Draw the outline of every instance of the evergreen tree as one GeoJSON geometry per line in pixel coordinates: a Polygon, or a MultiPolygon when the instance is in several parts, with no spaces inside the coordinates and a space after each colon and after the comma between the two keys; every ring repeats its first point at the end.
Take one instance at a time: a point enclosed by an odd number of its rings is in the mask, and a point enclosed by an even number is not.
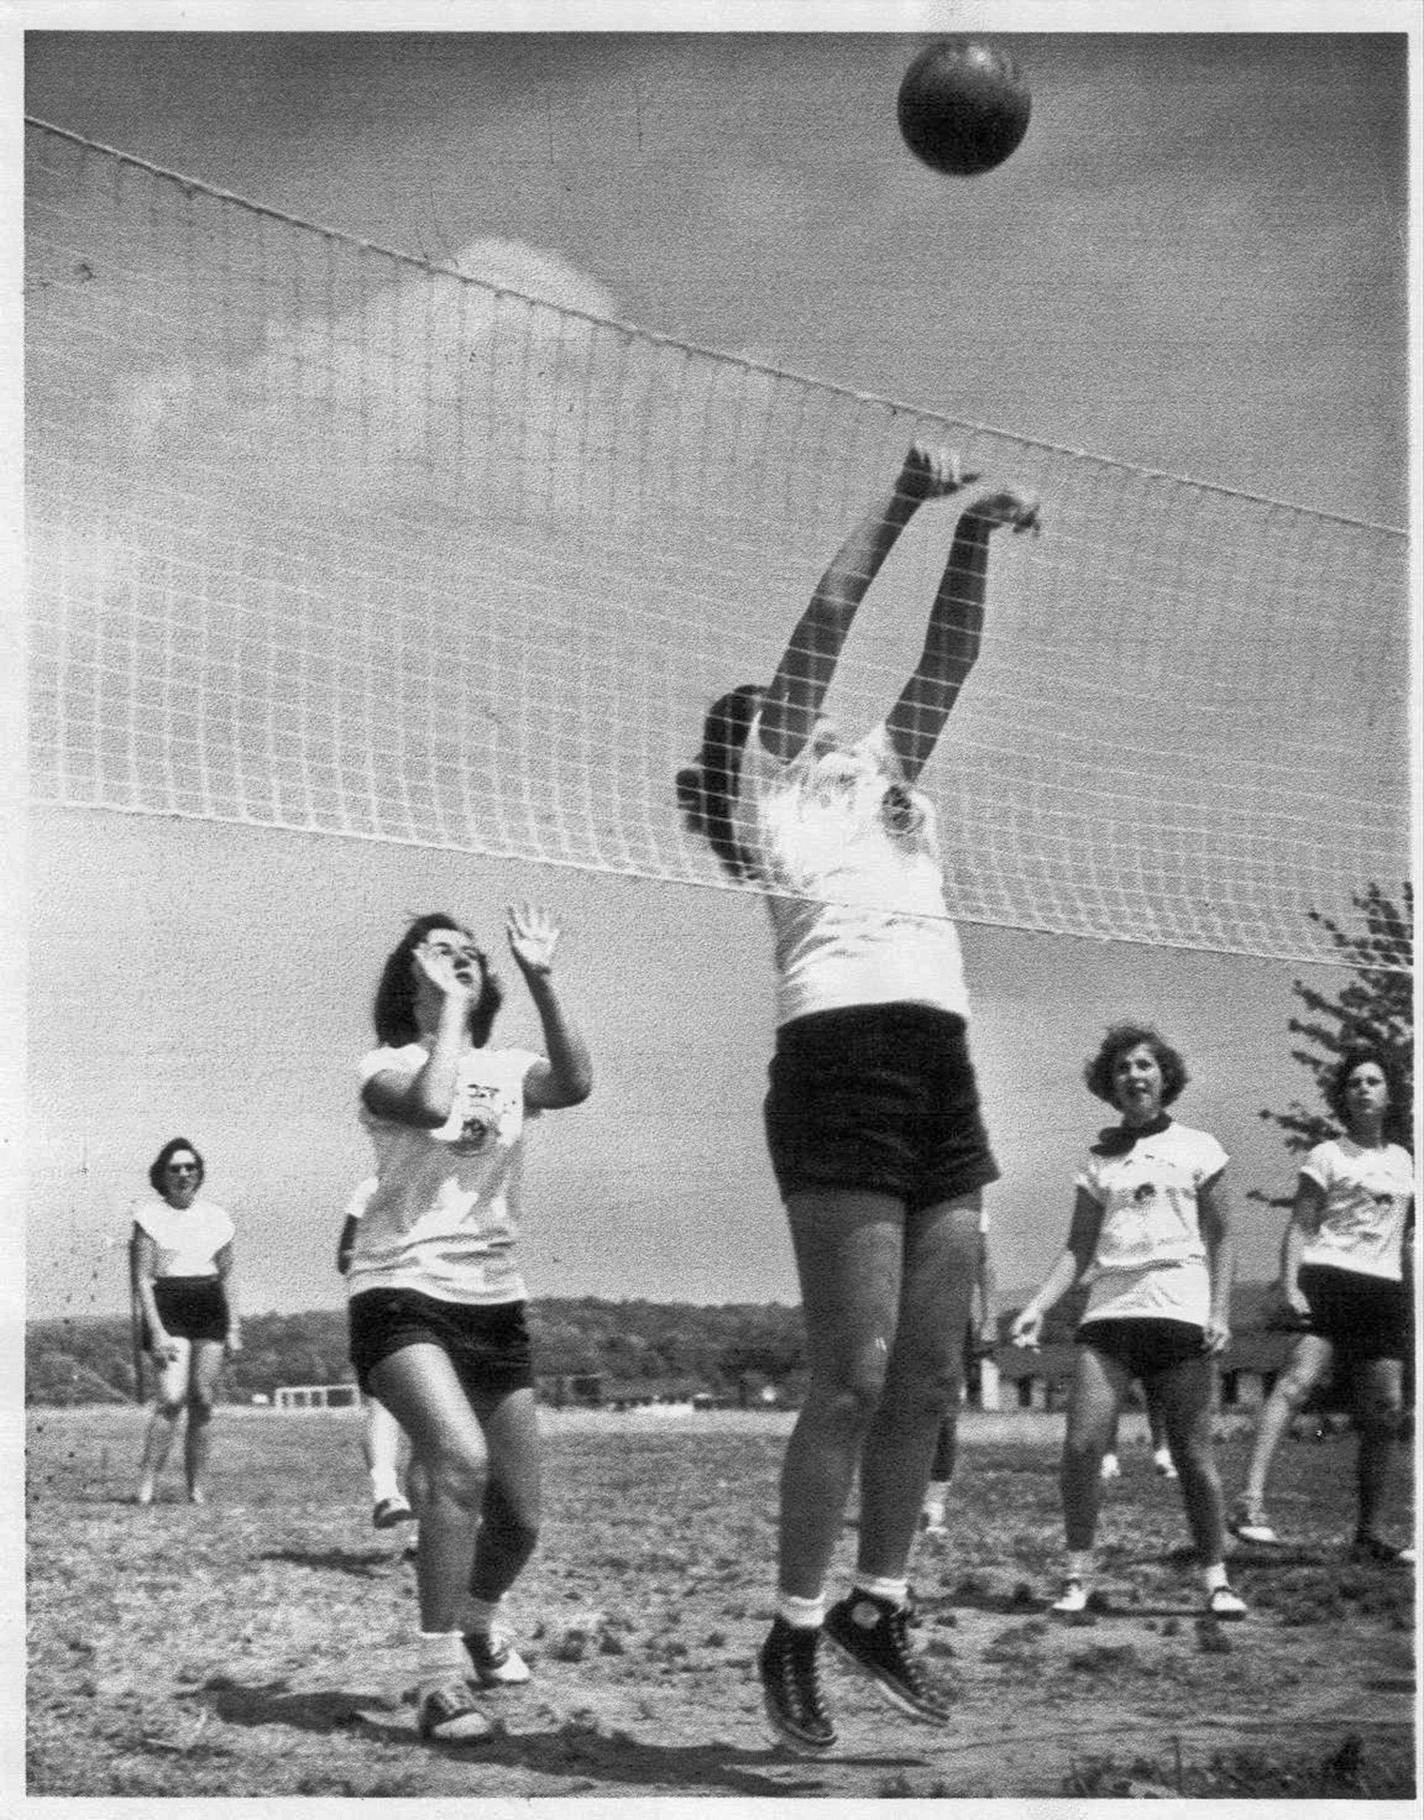
{"type": "MultiPolygon", "coordinates": [[[[1412,887],[1406,882],[1398,905],[1374,882],[1352,900],[1363,919],[1364,930],[1351,934],[1320,912],[1309,912],[1310,918],[1327,932],[1350,972],[1347,982],[1333,998],[1295,979],[1292,988],[1305,1013],[1289,1019],[1289,1031],[1303,1045],[1292,1048],[1292,1057],[1312,1074],[1317,1090],[1315,1107],[1294,1100],[1285,1111],[1263,1109],[1258,1116],[1281,1127],[1288,1151],[1299,1155],[1335,1134],[1335,1127],[1324,1106],[1324,1087],[1344,1052],[1353,1044],[1367,1040],[1377,1043],[1389,1056],[1406,1085],[1405,1105],[1397,1109],[1395,1140],[1407,1142],[1412,1112],[1413,1074],[1412,887]]],[[[1248,1197],[1275,1206],[1290,1206],[1292,1195],[1272,1197],[1253,1189],[1248,1197]]]]}

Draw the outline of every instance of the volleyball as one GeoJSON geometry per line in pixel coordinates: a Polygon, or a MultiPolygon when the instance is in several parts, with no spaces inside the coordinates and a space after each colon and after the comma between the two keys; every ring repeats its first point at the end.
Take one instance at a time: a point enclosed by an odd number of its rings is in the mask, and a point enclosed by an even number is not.
{"type": "Polygon", "coordinates": [[[1031,96],[1015,62],[1004,52],[991,46],[943,41],[927,47],[911,63],[901,83],[898,99],[899,128],[908,147],[921,161],[942,174],[969,177],[991,170],[1006,160],[1022,141],[1029,123],[1031,96]]]}

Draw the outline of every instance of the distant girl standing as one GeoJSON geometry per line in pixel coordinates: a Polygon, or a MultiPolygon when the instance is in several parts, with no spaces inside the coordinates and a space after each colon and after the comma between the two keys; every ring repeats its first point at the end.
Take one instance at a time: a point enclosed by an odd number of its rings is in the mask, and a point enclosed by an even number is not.
{"type": "Polygon", "coordinates": [[[561,1004],[552,976],[559,928],[542,910],[528,906],[508,911],[507,938],[541,1021],[547,1054],[486,1046],[503,993],[470,930],[441,913],[417,918],[387,960],[373,1009],[378,1046],[361,1062],[361,1117],[375,1145],[377,1183],[356,1226],[347,1273],[352,1358],[362,1390],[381,1401],[409,1436],[413,1452],[409,1484],[419,1528],[418,1728],[424,1738],[459,1741],[483,1736],[491,1727],[470,1682],[491,1687],[528,1681],[529,1670],[511,1646],[500,1620],[500,1602],[533,1553],[539,1524],[540,1463],[525,1289],[517,1255],[524,1134],[529,1116],[582,1102],[592,1088],[585,1041],[561,1004]]]}
{"type": "Polygon", "coordinates": [[[1080,1325],[1061,1471],[1068,1572],[1053,1611],[1068,1617],[1086,1609],[1090,1595],[1095,1533],[1102,1491],[1101,1467],[1129,1387],[1137,1378],[1160,1411],[1204,1581],[1208,1614],[1219,1619],[1240,1619],[1247,1607],[1229,1585],[1224,1562],[1225,1529],[1221,1487],[1212,1447],[1212,1412],[1217,1358],[1229,1341],[1229,1305],[1234,1263],[1233,1232],[1223,1178],[1229,1157],[1213,1136],[1176,1123],[1168,1112],[1189,1078],[1181,1056],[1151,1028],[1130,1024],[1113,1027],[1084,1073],[1089,1092],[1117,1108],[1122,1122],[1101,1132],[1080,1172],[1067,1247],[1010,1329],[1016,1345],[1037,1346],[1046,1313],[1080,1280],[1090,1285],[1080,1325]]]}
{"type": "Polygon", "coordinates": [[[132,1288],[141,1318],[144,1347],[158,1372],[157,1396],[145,1438],[136,1503],[150,1506],[181,1415],[187,1410],[184,1463],[189,1503],[205,1503],[203,1476],[209,1457],[210,1426],[224,1356],[241,1348],[234,1275],[234,1224],[228,1212],[200,1196],[206,1165],[188,1140],[176,1137],[162,1148],[148,1170],[155,1197],[135,1207],[131,1242],[132,1288]]]}
{"type": "Polygon", "coordinates": [[[1402,1407],[1404,1363],[1410,1355],[1410,1307],[1414,1166],[1407,1148],[1391,1139],[1408,1133],[1407,1102],[1398,1072],[1381,1046],[1362,1042],[1347,1050],[1327,1084],[1327,1102],[1344,1131],[1311,1149],[1301,1166],[1293,1208],[1282,1246],[1281,1293],[1294,1314],[1308,1316],[1310,1326],[1263,1408],[1245,1490],[1231,1525],[1242,1541],[1270,1546],[1279,1540],[1265,1513],[1265,1490],[1269,1466],[1277,1446],[1314,1383],[1330,1369],[1348,1385],[1358,1435],[1356,1528],[1351,1551],[1360,1561],[1411,1566],[1415,1551],[1386,1540],[1380,1527],[1402,1407]]]}

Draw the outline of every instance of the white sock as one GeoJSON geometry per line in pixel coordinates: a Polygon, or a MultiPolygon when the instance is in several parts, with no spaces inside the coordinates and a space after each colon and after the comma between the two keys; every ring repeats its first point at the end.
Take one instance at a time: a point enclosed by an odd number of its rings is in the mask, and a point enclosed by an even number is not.
{"type": "Polygon", "coordinates": [[[1094,1566],[1094,1550],[1068,1550],[1066,1576],[1071,1579],[1076,1579],[1086,1584],[1093,1578],[1094,1566]]]}
{"type": "Polygon", "coordinates": [[[488,1634],[501,1614],[502,1608],[502,1600],[489,1601],[479,1600],[471,1596],[467,1599],[468,1627],[472,1631],[488,1634]]]}
{"type": "Polygon", "coordinates": [[[462,1678],[469,1672],[469,1659],[464,1647],[462,1633],[458,1630],[449,1632],[419,1632],[417,1650],[417,1675],[422,1690],[446,1682],[453,1676],[462,1678]]]}
{"type": "Polygon", "coordinates": [[[824,1594],[811,1598],[804,1598],[782,1592],[777,1595],[776,1614],[792,1627],[802,1629],[819,1628],[823,1622],[825,1603],[824,1594]]]}
{"type": "Polygon", "coordinates": [[[379,1473],[372,1471],[371,1475],[373,1502],[379,1503],[389,1499],[404,1501],[398,1480],[394,1474],[386,1472],[379,1473]]]}
{"type": "Polygon", "coordinates": [[[1219,1587],[1223,1587],[1229,1584],[1227,1570],[1224,1562],[1218,1562],[1204,1569],[1203,1575],[1206,1591],[1210,1593],[1219,1587]]]}
{"type": "Polygon", "coordinates": [[[854,1589],[880,1599],[889,1601],[897,1607],[905,1605],[908,1601],[908,1580],[904,1578],[879,1578],[857,1574],[853,1582],[854,1589]]]}

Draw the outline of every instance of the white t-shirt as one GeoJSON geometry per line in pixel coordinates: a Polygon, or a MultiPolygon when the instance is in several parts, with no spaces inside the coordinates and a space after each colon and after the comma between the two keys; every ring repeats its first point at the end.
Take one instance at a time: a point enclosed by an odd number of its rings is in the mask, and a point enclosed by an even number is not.
{"type": "Polygon", "coordinates": [[[157,1252],[156,1278],[182,1277],[209,1277],[217,1275],[216,1255],[235,1238],[235,1226],[228,1212],[200,1197],[186,1209],[178,1209],[156,1196],[133,1207],[133,1222],[154,1240],[157,1252]]]}
{"type": "Polygon", "coordinates": [[[1346,1136],[1323,1142],[1310,1152],[1301,1167],[1301,1175],[1316,1184],[1325,1194],[1324,1215],[1319,1229],[1302,1247],[1301,1264],[1324,1265],[1397,1281],[1401,1279],[1403,1234],[1414,1189],[1413,1162],[1407,1150],[1393,1143],[1377,1148],[1362,1147],[1346,1136]]]}
{"type": "MultiPolygon", "coordinates": [[[[536,1109],[525,1110],[524,1079],[541,1056],[519,1049],[472,1049],[461,1060],[451,1116],[441,1128],[422,1129],[374,1117],[362,1103],[359,1116],[376,1149],[376,1183],[361,1212],[346,1277],[350,1295],[370,1289],[409,1288],[438,1299],[461,1304],[500,1304],[528,1299],[517,1258],[524,1128],[536,1109]]],[[[360,1066],[360,1084],[389,1069],[412,1075],[423,1066],[430,1052],[422,1043],[396,1048],[384,1046],[366,1055],[360,1066]]]]}
{"type": "Polygon", "coordinates": [[[813,1012],[866,1004],[915,1002],[969,1015],[958,934],[945,909],[941,859],[933,809],[925,795],[908,786],[884,723],[851,747],[818,754],[810,743],[785,765],[762,744],[759,717],[754,719],[742,754],[735,822],[738,838],[754,856],[767,897],[775,937],[776,1014],[779,1025],[813,1012]]]}
{"type": "Polygon", "coordinates": [[[1200,1228],[1198,1193],[1226,1167],[1228,1155],[1213,1136],[1172,1122],[1164,1130],[1138,1138],[1124,1154],[1091,1154],[1075,1183],[1104,1209],[1091,1271],[1089,1297],[1082,1321],[1106,1318],[1164,1318],[1204,1325],[1210,1314],[1210,1280],[1206,1247],[1200,1228]]]}

